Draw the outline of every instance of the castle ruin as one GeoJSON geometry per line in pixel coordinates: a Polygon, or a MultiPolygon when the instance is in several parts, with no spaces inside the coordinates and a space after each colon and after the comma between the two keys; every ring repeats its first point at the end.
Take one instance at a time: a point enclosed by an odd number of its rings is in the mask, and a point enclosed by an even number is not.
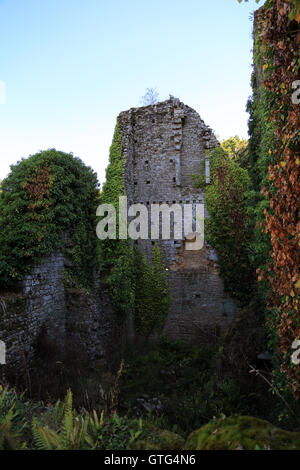
{"type": "MultiPolygon", "coordinates": [[[[122,138],[123,150],[123,157],[125,161],[124,182],[129,205],[141,203],[147,206],[154,204],[204,204],[204,191],[196,186],[192,175],[204,172],[206,183],[209,183],[209,158],[206,152],[219,145],[211,129],[205,124],[196,111],[171,96],[169,100],[145,107],[136,108],[120,113],[118,123],[122,138]]],[[[187,251],[185,240],[158,240],[165,257],[173,300],[165,326],[163,334],[173,339],[193,341],[212,341],[231,321],[236,312],[235,304],[224,291],[223,282],[219,275],[217,256],[213,249],[206,243],[201,251],[187,251]]],[[[154,242],[154,240],[138,240],[138,246],[149,260],[154,242]]]]}

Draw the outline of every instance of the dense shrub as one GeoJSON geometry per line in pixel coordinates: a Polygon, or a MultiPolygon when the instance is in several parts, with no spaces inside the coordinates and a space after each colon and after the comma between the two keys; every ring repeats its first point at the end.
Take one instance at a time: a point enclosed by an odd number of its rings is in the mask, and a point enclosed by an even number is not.
{"type": "Polygon", "coordinates": [[[290,400],[287,388],[287,378],[290,390],[297,399],[300,394],[300,382],[299,367],[291,363],[292,343],[300,335],[299,316],[299,195],[300,191],[299,182],[299,107],[292,99],[293,89],[291,85],[299,75],[299,27],[300,17],[299,2],[295,0],[288,2],[279,0],[275,2],[267,1],[256,24],[254,51],[255,72],[252,83],[253,89],[253,96],[247,105],[250,112],[249,131],[250,135],[249,154],[252,164],[251,176],[257,191],[262,191],[264,199],[257,207],[257,220],[256,238],[254,246],[257,253],[256,266],[266,306],[270,344],[274,357],[274,375],[277,387],[290,400]]]}
{"type": "Polygon", "coordinates": [[[10,287],[29,270],[33,262],[40,260],[54,251],[66,248],[65,254],[70,260],[70,267],[66,276],[70,283],[86,287],[91,285],[95,262],[96,242],[95,226],[98,195],[96,174],[78,158],[68,154],[52,149],[38,153],[20,161],[11,167],[11,171],[7,178],[2,182],[2,191],[0,197],[0,282],[2,287],[10,287]]]}
{"type": "Polygon", "coordinates": [[[125,416],[120,418],[116,413],[104,416],[104,412],[99,414],[95,411],[89,413],[84,410],[79,413],[73,406],[73,395],[69,389],[63,401],[58,400],[54,405],[27,400],[13,389],[4,388],[0,387],[0,450],[88,450],[122,450],[129,449],[138,437],[143,435],[142,421],[138,419],[130,419],[125,416]]]}
{"type": "Polygon", "coordinates": [[[249,230],[249,220],[247,211],[251,194],[251,184],[247,171],[229,157],[226,151],[221,148],[217,148],[211,154],[211,183],[207,188],[205,197],[208,211],[210,216],[206,224],[206,233],[209,243],[217,250],[220,267],[220,273],[224,280],[225,287],[230,294],[245,304],[249,299],[253,290],[254,275],[249,262],[249,253],[251,241],[251,234],[249,230]]]}

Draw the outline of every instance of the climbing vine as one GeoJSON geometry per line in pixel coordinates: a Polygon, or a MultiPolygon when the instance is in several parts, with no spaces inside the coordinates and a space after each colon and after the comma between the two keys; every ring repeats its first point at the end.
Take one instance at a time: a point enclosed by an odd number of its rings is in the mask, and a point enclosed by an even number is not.
{"type": "MultiPolygon", "coordinates": [[[[98,245],[98,256],[100,269],[102,273],[106,278],[109,288],[111,301],[115,312],[120,320],[124,320],[132,313],[134,306],[134,284],[133,261],[132,249],[129,240],[118,240],[118,216],[116,222],[117,229],[116,240],[111,239],[99,240],[98,245]]],[[[123,179],[124,169],[124,159],[122,153],[122,147],[121,134],[117,122],[109,154],[109,164],[106,171],[106,182],[104,183],[100,198],[100,204],[112,204],[118,215],[119,203],[119,196],[125,195],[125,188],[123,179]]]]}
{"type": "Polygon", "coordinates": [[[281,370],[287,374],[291,391],[296,397],[300,397],[300,368],[291,363],[291,345],[295,338],[300,338],[299,301],[300,295],[300,277],[299,273],[300,259],[299,253],[300,239],[299,213],[300,199],[300,153],[299,149],[300,137],[300,119],[299,106],[293,102],[292,95],[293,91],[292,84],[299,76],[299,60],[300,16],[291,14],[291,7],[289,3],[278,0],[266,13],[266,27],[263,39],[269,49],[273,51],[273,62],[265,64],[269,70],[263,85],[273,93],[274,99],[273,109],[270,118],[275,128],[276,146],[270,149],[276,162],[269,167],[270,188],[263,188],[264,195],[268,197],[270,204],[270,209],[265,209],[265,216],[266,222],[265,229],[270,235],[272,247],[270,260],[267,271],[259,272],[260,276],[266,278],[271,286],[269,305],[275,320],[278,324],[279,349],[282,354],[282,363],[281,370]]]}
{"type": "Polygon", "coordinates": [[[242,168],[230,158],[227,152],[221,148],[216,148],[212,153],[210,158],[211,164],[211,184],[207,186],[205,199],[210,217],[206,223],[206,234],[209,242],[218,252],[220,268],[220,273],[224,280],[226,290],[234,297],[244,303],[248,302],[252,292],[254,279],[252,269],[249,264],[248,250],[250,245],[251,234],[249,230],[247,208],[251,188],[250,179],[246,170],[242,168]]]}
{"type": "MultiPolygon", "coordinates": [[[[143,254],[138,250],[137,246],[133,247],[129,239],[123,240],[118,239],[118,220],[116,219],[117,233],[116,239],[99,240],[99,263],[102,275],[106,276],[112,304],[117,317],[122,321],[132,314],[136,329],[141,335],[148,336],[155,329],[161,329],[165,319],[169,303],[169,292],[165,277],[166,273],[164,269],[162,256],[158,247],[153,250],[153,263],[147,263],[143,254]]],[[[124,160],[122,152],[122,139],[118,123],[117,123],[110,149],[109,162],[106,173],[106,179],[100,199],[101,204],[108,203],[114,206],[118,215],[119,203],[119,196],[126,195],[123,177],[124,173],[124,160]]]]}
{"type": "Polygon", "coordinates": [[[255,37],[255,64],[256,72],[253,81],[253,99],[248,105],[250,112],[250,154],[253,158],[254,166],[252,177],[264,197],[258,219],[257,225],[263,236],[268,237],[265,246],[265,264],[257,267],[258,279],[263,283],[269,311],[268,322],[271,339],[274,348],[279,347],[280,357],[277,373],[284,372],[288,380],[290,389],[296,398],[300,396],[300,369],[291,362],[292,344],[296,338],[300,338],[299,303],[300,284],[299,269],[300,262],[299,255],[300,232],[299,221],[299,203],[300,199],[299,170],[300,161],[299,144],[300,113],[299,108],[292,96],[294,90],[292,85],[299,77],[300,8],[299,2],[293,1],[274,0],[266,2],[263,12],[263,17],[255,37]]]}
{"type": "Polygon", "coordinates": [[[71,155],[51,149],[31,156],[12,166],[10,174],[2,183],[2,191],[0,197],[0,241],[1,245],[0,264],[0,280],[2,289],[13,286],[16,280],[20,280],[30,269],[33,263],[49,255],[55,250],[64,250],[64,254],[69,260],[67,277],[71,285],[88,287],[92,285],[93,269],[95,262],[96,239],[95,232],[95,214],[98,198],[98,191],[96,174],[79,159],[71,155]]]}
{"type": "Polygon", "coordinates": [[[170,290],[166,277],[166,271],[164,267],[164,262],[162,254],[158,245],[153,248],[153,254],[152,263],[147,263],[143,254],[137,248],[134,253],[135,267],[135,300],[134,319],[137,331],[144,336],[149,336],[153,331],[160,332],[164,325],[171,299],[170,290]]]}

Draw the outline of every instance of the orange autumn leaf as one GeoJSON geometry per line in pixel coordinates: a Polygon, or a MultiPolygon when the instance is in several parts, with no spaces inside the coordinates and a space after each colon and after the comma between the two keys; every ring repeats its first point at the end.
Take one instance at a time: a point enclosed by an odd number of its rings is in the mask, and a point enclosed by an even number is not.
{"type": "MultiPolygon", "coordinates": [[[[300,171],[299,138],[300,118],[299,107],[293,104],[287,91],[287,85],[293,82],[299,71],[298,57],[300,40],[300,31],[291,34],[292,27],[289,14],[294,5],[284,0],[275,0],[270,8],[266,18],[262,40],[266,51],[269,47],[274,53],[273,59],[274,69],[268,74],[268,78],[263,85],[274,94],[274,101],[270,115],[276,141],[276,145],[268,146],[268,153],[272,158],[272,163],[269,167],[268,180],[268,190],[264,187],[262,191],[269,202],[270,209],[264,210],[265,232],[270,236],[271,246],[270,257],[272,261],[265,270],[265,274],[258,272],[258,280],[265,278],[271,286],[268,302],[270,309],[276,312],[278,335],[278,345],[284,359],[281,364],[281,369],[287,376],[291,390],[295,397],[300,397],[300,371],[290,367],[290,349],[293,339],[300,336],[300,319],[297,295],[300,288],[299,272],[300,260],[300,225],[299,220],[300,198],[300,171]]],[[[300,13],[294,19],[300,24],[300,13]]]]}

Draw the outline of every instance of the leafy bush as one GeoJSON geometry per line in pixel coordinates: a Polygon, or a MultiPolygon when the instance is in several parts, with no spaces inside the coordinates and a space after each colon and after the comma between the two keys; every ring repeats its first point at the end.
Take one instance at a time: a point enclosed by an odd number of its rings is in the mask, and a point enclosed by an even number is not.
{"type": "Polygon", "coordinates": [[[299,25],[300,21],[298,0],[287,2],[280,0],[276,2],[267,1],[260,13],[262,18],[258,18],[254,38],[254,62],[255,68],[252,82],[253,96],[247,105],[250,112],[249,129],[250,138],[249,147],[249,155],[252,165],[250,174],[257,191],[262,191],[264,198],[257,206],[256,211],[257,226],[254,247],[258,255],[255,260],[258,276],[268,318],[269,346],[274,356],[274,379],[277,386],[286,397],[293,408],[294,404],[290,397],[290,392],[298,399],[300,395],[300,379],[299,368],[291,362],[292,343],[300,335],[299,312],[299,191],[299,125],[299,107],[292,99],[293,89],[291,85],[299,72],[299,25]]]}
{"type": "MultiPolygon", "coordinates": [[[[145,346],[134,347],[125,359],[125,370],[120,382],[120,409],[136,416],[138,399],[144,396],[155,397],[159,399],[162,405],[162,409],[158,415],[156,410],[150,415],[145,411],[143,417],[145,424],[151,422],[161,429],[167,429],[183,436],[206,423],[215,416],[230,415],[234,413],[259,414],[262,401],[266,398],[256,396],[254,400],[249,397],[248,389],[242,388],[239,377],[225,376],[219,379],[216,373],[216,351],[211,348],[196,347],[186,343],[163,338],[158,344],[145,346]]],[[[139,407],[138,411],[142,413],[139,407]]]]}
{"type": "Polygon", "coordinates": [[[0,261],[0,282],[3,287],[10,287],[28,271],[33,263],[49,255],[55,250],[61,250],[66,245],[66,254],[70,259],[70,268],[67,276],[71,283],[85,287],[91,286],[95,261],[96,239],[95,231],[96,213],[98,194],[96,174],[79,159],[68,154],[52,149],[38,153],[11,166],[11,171],[7,178],[2,182],[2,191],[0,197],[0,242],[1,246],[0,261]]]}
{"type": "Polygon", "coordinates": [[[231,295],[245,304],[249,301],[253,287],[254,274],[249,263],[249,252],[251,236],[249,232],[249,225],[247,209],[251,186],[247,171],[234,162],[223,149],[217,148],[211,154],[211,184],[207,187],[205,199],[210,217],[207,222],[206,232],[209,243],[215,248],[218,253],[220,268],[220,273],[224,280],[225,287],[231,295]]]}
{"type": "Polygon", "coordinates": [[[129,449],[138,438],[143,435],[143,422],[139,419],[130,419],[125,416],[120,418],[117,414],[104,416],[104,411],[98,416],[97,412],[89,413],[83,410],[79,413],[72,407],[73,397],[70,389],[63,401],[58,400],[54,405],[45,405],[41,402],[25,401],[24,396],[17,394],[14,390],[1,388],[0,393],[0,450],[17,450],[21,449],[34,450],[78,450],[82,449],[99,450],[122,450],[129,449]]]}
{"type": "Polygon", "coordinates": [[[25,443],[22,443],[21,434],[26,425],[24,418],[18,407],[18,400],[17,395],[13,392],[8,390],[8,388],[3,389],[0,385],[0,450],[13,450],[25,448],[25,443]]]}

